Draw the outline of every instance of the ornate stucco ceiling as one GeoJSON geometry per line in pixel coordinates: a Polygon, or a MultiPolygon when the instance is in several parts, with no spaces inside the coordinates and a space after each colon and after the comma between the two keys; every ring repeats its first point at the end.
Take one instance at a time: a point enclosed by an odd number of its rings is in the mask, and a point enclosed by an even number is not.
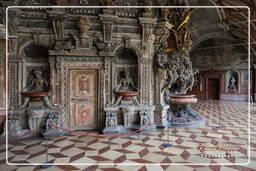
{"type": "MultiPolygon", "coordinates": [[[[131,0],[119,0],[111,2],[115,5],[121,5],[125,6],[134,5],[175,5],[214,6],[231,6],[235,8],[206,8],[198,9],[192,16],[189,24],[191,32],[191,37],[194,43],[193,44],[194,48],[199,47],[200,43],[206,40],[214,38],[225,38],[236,44],[242,45],[245,49],[248,48],[248,8],[236,8],[233,6],[242,6],[249,7],[251,11],[249,11],[251,20],[250,23],[251,33],[250,31],[251,50],[250,48],[252,58],[256,58],[256,0],[189,0],[137,0],[139,1],[131,0]]],[[[14,5],[47,5],[51,4],[53,0],[33,0],[29,1],[25,0],[8,0],[0,2],[2,9],[3,9],[7,6],[14,5]]],[[[102,0],[97,1],[91,0],[66,0],[66,5],[102,5],[106,2],[112,1],[102,0]]],[[[5,10],[2,11],[2,19],[4,19],[5,10]]],[[[219,46],[218,44],[215,46],[219,46]]]]}

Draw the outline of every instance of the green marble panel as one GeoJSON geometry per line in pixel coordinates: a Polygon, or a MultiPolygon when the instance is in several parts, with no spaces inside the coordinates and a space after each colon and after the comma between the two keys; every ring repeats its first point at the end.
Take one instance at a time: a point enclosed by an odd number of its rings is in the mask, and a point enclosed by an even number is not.
{"type": "Polygon", "coordinates": [[[140,31],[142,31],[138,28],[127,27],[123,27],[115,26],[113,30],[114,32],[119,33],[129,33],[140,34],[140,31]]]}
{"type": "Polygon", "coordinates": [[[50,28],[51,26],[51,25],[50,21],[46,20],[40,20],[42,21],[39,20],[37,21],[26,21],[26,27],[41,28],[50,28]]]}

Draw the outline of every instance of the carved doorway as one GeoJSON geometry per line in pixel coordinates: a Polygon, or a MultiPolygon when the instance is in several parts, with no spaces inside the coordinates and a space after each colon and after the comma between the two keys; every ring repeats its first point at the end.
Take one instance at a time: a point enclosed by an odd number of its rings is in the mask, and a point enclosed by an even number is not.
{"type": "Polygon", "coordinates": [[[98,96],[97,92],[98,72],[97,70],[70,70],[70,126],[72,130],[90,130],[97,129],[97,122],[98,124],[97,115],[98,111],[97,106],[97,102],[98,96]]]}
{"type": "Polygon", "coordinates": [[[219,100],[219,87],[220,83],[219,78],[209,78],[208,81],[208,99],[219,100]]]}

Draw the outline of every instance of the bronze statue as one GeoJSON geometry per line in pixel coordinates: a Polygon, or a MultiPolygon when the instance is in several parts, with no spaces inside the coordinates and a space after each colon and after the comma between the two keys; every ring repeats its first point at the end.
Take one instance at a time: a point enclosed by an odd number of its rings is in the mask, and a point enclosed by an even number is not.
{"type": "Polygon", "coordinates": [[[181,40],[183,44],[189,37],[188,23],[192,15],[198,8],[193,8],[186,12],[182,18],[182,19],[179,25],[178,25],[176,30],[180,32],[181,34],[181,40]]]}
{"type": "Polygon", "coordinates": [[[192,9],[191,9],[185,13],[185,15],[183,17],[181,22],[177,28],[177,30],[180,30],[184,25],[186,28],[188,21],[189,23],[189,20],[192,15],[197,9],[198,8],[194,8],[192,9]]]}

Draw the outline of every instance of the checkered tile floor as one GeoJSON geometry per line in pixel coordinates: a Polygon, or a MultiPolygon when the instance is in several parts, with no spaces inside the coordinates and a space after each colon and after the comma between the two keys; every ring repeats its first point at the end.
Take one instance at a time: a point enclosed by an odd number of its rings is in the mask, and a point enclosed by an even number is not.
{"type": "MultiPolygon", "coordinates": [[[[207,125],[203,128],[169,128],[169,138],[170,142],[173,146],[169,148],[165,148],[161,145],[167,142],[168,135],[168,130],[157,130],[156,132],[148,134],[141,134],[127,137],[103,138],[90,137],[86,136],[67,135],[60,137],[48,140],[49,150],[49,162],[56,165],[46,170],[101,170],[105,171],[126,170],[137,170],[144,171],[151,170],[155,171],[162,170],[180,170],[184,171],[191,170],[211,170],[215,171],[224,170],[236,171],[240,170],[253,171],[256,167],[256,110],[251,112],[251,147],[250,151],[251,159],[249,166],[244,164],[248,162],[248,104],[241,102],[215,101],[201,101],[192,107],[207,118],[207,125]],[[200,144],[209,147],[219,146],[224,147],[235,147],[240,148],[236,151],[223,153],[204,151],[209,155],[204,155],[199,149],[200,144]],[[214,128],[219,125],[224,126],[224,129],[214,128]],[[206,166],[202,164],[215,164],[216,165],[206,166]],[[218,164],[233,164],[222,166],[218,164]],[[105,164],[99,166],[94,164],[105,164]],[[179,165],[168,165],[170,164],[181,164],[179,165]],[[159,164],[157,165],[148,165],[150,164],[159,164]],[[217,156],[212,154],[220,154],[217,156]],[[128,166],[122,164],[130,164],[128,166]]],[[[9,143],[8,152],[8,162],[13,165],[6,165],[6,149],[5,145],[0,145],[0,170],[6,171],[9,170],[38,170],[39,166],[29,166],[29,164],[36,163],[40,164],[45,162],[45,142],[38,138],[22,140],[9,143]],[[17,166],[20,164],[25,164],[25,166],[17,166]]]]}

